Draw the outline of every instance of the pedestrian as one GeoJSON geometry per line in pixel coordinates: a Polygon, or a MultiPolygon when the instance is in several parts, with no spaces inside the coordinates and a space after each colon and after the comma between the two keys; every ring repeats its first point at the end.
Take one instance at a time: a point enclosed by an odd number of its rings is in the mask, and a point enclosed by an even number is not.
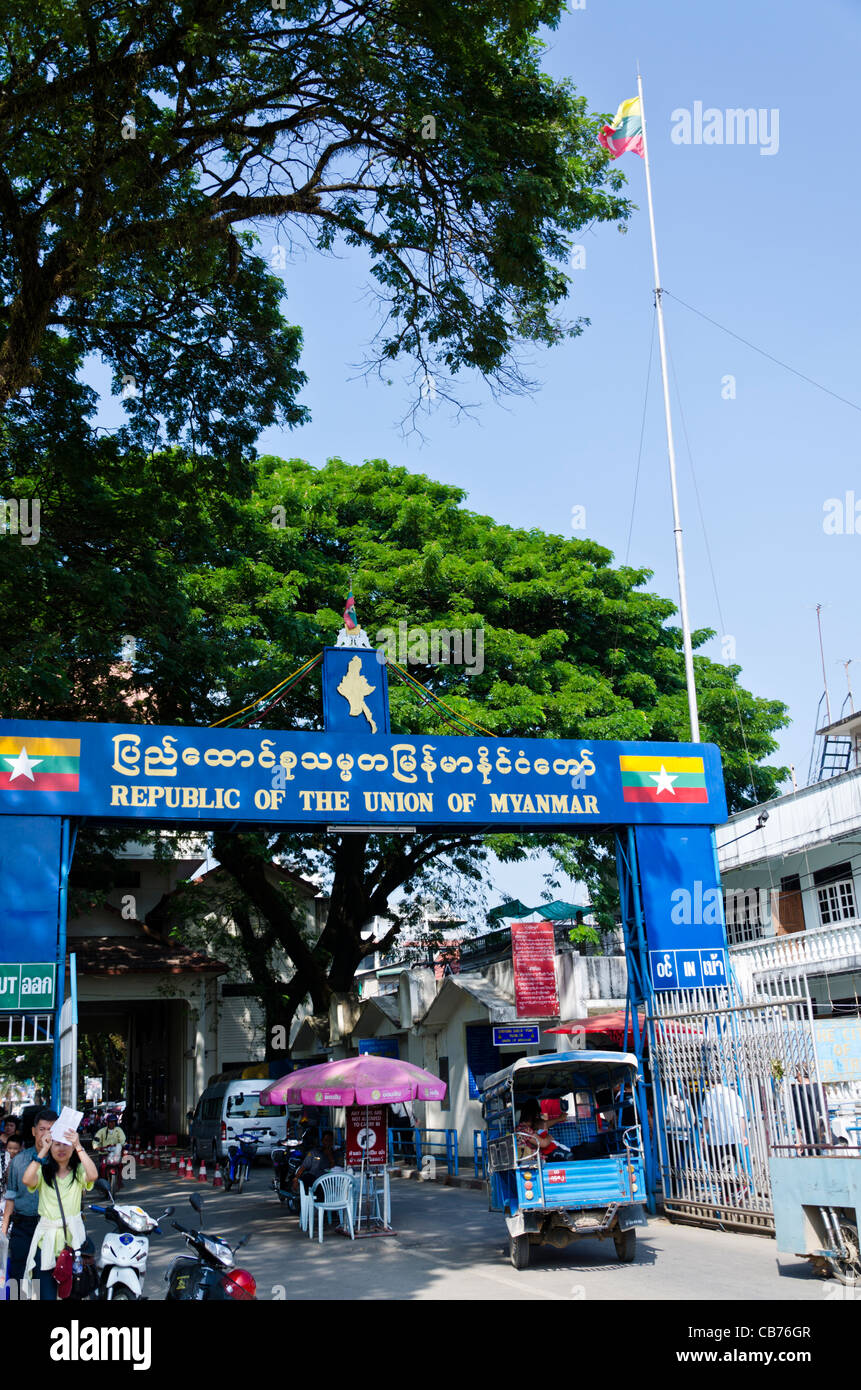
{"type": "MultiPolygon", "coordinates": [[[[307,1193],[316,1180],[331,1170],[336,1164],[337,1156],[334,1149],[334,1135],[331,1129],[323,1130],[319,1147],[315,1146],[308,1151],[294,1177],[292,1188],[298,1194],[300,1182],[307,1193]]],[[[318,1192],[316,1201],[322,1200],[322,1193],[318,1192]]]]}
{"type": "Polygon", "coordinates": [[[795,1071],[795,1082],[792,1088],[792,1098],[797,1132],[796,1136],[799,1152],[809,1152],[826,1143],[828,1138],[828,1123],[823,1114],[818,1088],[811,1081],[808,1069],[800,1064],[795,1071]]]}
{"type": "MultiPolygon", "coordinates": [[[[23,1175],[58,1116],[52,1110],[44,1109],[37,1114],[34,1127],[36,1143],[30,1146],[23,1145],[22,1149],[9,1165],[6,1186],[5,1203],[0,1231],[9,1237],[9,1259],[6,1298],[10,1298],[10,1285],[14,1282],[18,1291],[23,1280],[31,1241],[38,1222],[38,1196],[36,1192],[30,1192],[23,1183],[23,1175]]],[[[39,1268],[40,1255],[37,1251],[37,1272],[39,1268]]]]}
{"type": "Polygon", "coordinates": [[[13,1136],[18,1136],[17,1122],[14,1116],[6,1115],[2,1122],[2,1131],[0,1131],[0,1146],[5,1146],[9,1138],[13,1136]]]}
{"type": "Polygon", "coordinates": [[[5,1203],[5,1196],[8,1177],[12,1162],[21,1151],[22,1146],[20,1138],[16,1132],[7,1136],[5,1142],[0,1147],[0,1198],[5,1203]]]}
{"type": "Polygon", "coordinates": [[[415,1115],[410,1101],[389,1104],[389,1128],[397,1132],[392,1136],[392,1148],[394,1160],[403,1159],[415,1158],[415,1143],[414,1132],[418,1127],[415,1115]]]}
{"type": "Polygon", "coordinates": [[[64,1142],[54,1140],[50,1132],[42,1137],[38,1152],[31,1160],[23,1175],[24,1186],[38,1195],[38,1220],[32,1236],[25,1267],[25,1278],[29,1280],[37,1263],[41,1301],[57,1300],[58,1293],[53,1271],[57,1258],[66,1245],[77,1251],[85,1244],[87,1237],[81,1213],[83,1191],[91,1189],[97,1177],[96,1166],[84,1150],[77,1131],[66,1130],[64,1142]]]}
{"type": "Polygon", "coordinates": [[[732,1172],[737,1172],[738,1168],[747,1169],[747,1154],[749,1146],[748,1123],[744,1105],[738,1090],[717,1080],[707,1092],[702,1104],[701,1114],[707,1151],[718,1169],[725,1171],[728,1166],[732,1172]]]}

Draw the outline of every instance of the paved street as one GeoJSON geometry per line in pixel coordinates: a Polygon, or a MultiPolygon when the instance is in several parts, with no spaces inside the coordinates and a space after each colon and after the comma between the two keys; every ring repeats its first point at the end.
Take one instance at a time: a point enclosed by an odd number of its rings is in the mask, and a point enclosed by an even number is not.
{"type": "MultiPolygon", "coordinates": [[[[120,1198],[138,1202],[153,1214],[171,1201],[182,1224],[196,1224],[187,1196],[197,1190],[206,1198],[204,1227],[235,1241],[247,1231],[252,1238],[240,1257],[256,1278],[260,1298],[298,1300],[319,1298],[437,1300],[660,1300],[811,1301],[821,1304],[836,1287],[812,1276],[805,1261],[781,1259],[779,1267],[774,1241],[762,1237],[679,1226],[655,1218],[638,1237],[639,1249],[635,1264],[619,1265],[611,1242],[582,1241],[561,1252],[549,1248],[533,1251],[531,1267],[518,1273],[508,1263],[504,1219],[487,1211],[485,1193],[399,1179],[392,1181],[393,1237],[362,1239],[352,1243],[327,1226],[322,1247],[299,1232],[297,1220],[281,1208],[270,1188],[271,1170],[266,1164],[253,1170],[250,1187],[239,1196],[146,1170],[124,1188],[120,1198]]],[[[146,1291],[151,1299],[164,1298],[164,1271],[185,1245],[173,1230],[152,1240],[146,1291]]],[[[99,1245],[107,1226],[100,1216],[87,1220],[88,1231],[99,1245]]]]}

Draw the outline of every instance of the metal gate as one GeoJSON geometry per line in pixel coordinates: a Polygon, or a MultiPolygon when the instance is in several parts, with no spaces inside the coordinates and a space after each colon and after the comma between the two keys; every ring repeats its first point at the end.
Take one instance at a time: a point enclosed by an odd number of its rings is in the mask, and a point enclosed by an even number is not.
{"type": "Polygon", "coordinates": [[[776,1146],[828,1141],[827,1109],[818,1071],[809,994],[804,978],[775,980],[758,988],[756,999],[741,1001],[735,989],[670,991],[652,995],[648,1029],[656,1114],[656,1136],[665,1210],[672,1216],[713,1225],[772,1231],[774,1227],[768,1156],[776,1146]]]}

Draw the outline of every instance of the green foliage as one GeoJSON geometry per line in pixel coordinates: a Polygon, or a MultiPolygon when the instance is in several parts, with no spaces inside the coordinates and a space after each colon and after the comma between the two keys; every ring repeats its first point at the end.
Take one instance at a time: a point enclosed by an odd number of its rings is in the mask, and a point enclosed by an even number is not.
{"type": "MultiPolygon", "coordinates": [[[[208,724],[256,699],[335,638],[351,572],[360,619],[374,642],[380,630],[482,629],[484,666],[411,665],[411,674],[514,751],[523,737],[685,740],[688,731],[683,658],[671,602],[647,591],[648,570],[613,566],[611,553],[595,543],[501,525],[466,509],[462,491],[374,459],[356,468],[336,459],[317,471],[301,460],[262,459],[227,492],[208,462],[179,453],[121,456],[115,441],[96,440],[75,417],[81,403],[71,395],[64,415],[55,398],[32,406],[45,432],[25,423],[6,432],[19,471],[1,481],[7,496],[33,487],[45,498],[40,545],[23,548],[10,535],[0,546],[0,603],[17,617],[0,660],[0,697],[6,717],[85,718],[208,724]],[[123,636],[136,639],[134,662],[120,659],[123,636]],[[48,419],[61,429],[63,448],[52,448],[48,419]]],[[[610,836],[502,835],[480,842],[454,832],[441,836],[218,835],[214,851],[247,902],[248,929],[241,946],[262,982],[277,955],[295,967],[283,1013],[288,1015],[310,990],[316,1009],[325,1010],[331,992],[348,989],[367,946],[360,931],[375,914],[394,919],[380,949],[390,950],[402,925],[419,920],[428,899],[469,921],[481,916],[488,847],[510,862],[550,847],[562,871],[586,883],[601,926],[611,925],[616,911],[614,862],[610,836]],[[274,854],[291,872],[317,876],[331,896],[328,921],[313,944],[289,896],[272,891],[264,870],[274,854]]],[[[772,794],[785,772],[764,762],[786,717],[784,705],[752,696],[738,684],[738,670],[696,657],[703,738],[718,743],[724,756],[730,807],[737,810],[753,793],[736,709],[740,710],[758,798],[772,794]]],[[[322,727],[319,673],[296,685],[264,720],[265,728],[322,727]]],[[[430,735],[452,732],[444,718],[393,679],[391,707],[393,731],[430,735]]],[[[201,924],[211,910],[202,900],[172,919],[201,924]]],[[[81,841],[97,867],[109,850],[81,841]]]]}
{"type": "Polygon", "coordinates": [[[523,343],[551,344],[582,329],[558,317],[569,283],[562,267],[579,228],[629,215],[618,174],[596,142],[600,123],[571,85],[544,74],[539,29],[559,22],[564,0],[470,0],[468,6],[433,0],[288,0],[281,11],[260,0],[162,0],[116,5],[3,0],[0,97],[0,402],[31,384],[43,361],[46,332],[68,332],[80,350],[101,352],[119,383],[134,374],[141,394],[129,401],[135,437],[151,444],[162,421],[165,439],[200,449],[240,449],[270,420],[299,421],[298,332],[279,317],[280,286],[253,251],[252,226],[278,236],[289,278],[299,249],[361,248],[384,318],[374,360],[381,365],[407,353],[421,373],[437,372],[437,390],[463,367],[474,368],[505,389],[523,386],[516,350],[523,343]]]}

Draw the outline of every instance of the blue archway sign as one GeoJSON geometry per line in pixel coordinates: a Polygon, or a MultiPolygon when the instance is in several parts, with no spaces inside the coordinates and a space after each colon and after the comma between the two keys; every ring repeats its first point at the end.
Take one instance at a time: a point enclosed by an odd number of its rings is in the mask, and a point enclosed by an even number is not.
{"type": "Polygon", "coordinates": [[[707,744],[390,734],[385,666],[373,649],[326,648],[323,667],[326,732],[118,725],[83,722],[0,721],[0,961],[58,961],[58,1010],[62,1006],[66,889],[76,827],[85,822],[130,826],[265,827],[301,830],[392,832],[565,832],[614,827],[632,1011],[656,990],[719,986],[727,981],[726,942],[713,830],[727,815],[719,750],[707,744]]]}

